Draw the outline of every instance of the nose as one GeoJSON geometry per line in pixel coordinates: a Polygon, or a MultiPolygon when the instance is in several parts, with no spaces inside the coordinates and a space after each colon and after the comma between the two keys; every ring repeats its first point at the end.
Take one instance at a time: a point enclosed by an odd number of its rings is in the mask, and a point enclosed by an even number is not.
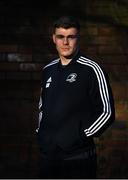
{"type": "Polygon", "coordinates": [[[68,44],[68,38],[66,37],[64,37],[63,43],[66,44],[68,44]]]}

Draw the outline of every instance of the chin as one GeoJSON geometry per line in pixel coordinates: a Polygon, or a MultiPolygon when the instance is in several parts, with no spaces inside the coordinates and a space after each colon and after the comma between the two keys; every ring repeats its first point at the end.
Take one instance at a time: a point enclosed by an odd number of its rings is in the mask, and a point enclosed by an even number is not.
{"type": "Polygon", "coordinates": [[[72,53],[65,52],[61,54],[66,57],[66,56],[70,56],[72,53]]]}
{"type": "Polygon", "coordinates": [[[63,54],[63,57],[68,58],[70,58],[71,59],[73,55],[74,54],[63,54]]]}

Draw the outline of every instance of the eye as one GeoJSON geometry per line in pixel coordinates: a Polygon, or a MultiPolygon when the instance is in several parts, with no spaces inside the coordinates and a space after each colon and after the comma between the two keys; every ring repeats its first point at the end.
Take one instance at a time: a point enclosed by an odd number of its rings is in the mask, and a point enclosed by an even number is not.
{"type": "Polygon", "coordinates": [[[56,38],[61,39],[65,38],[64,37],[63,35],[56,35],[56,38]]]}
{"type": "Polygon", "coordinates": [[[66,38],[71,39],[75,39],[79,36],[75,35],[70,35],[66,38]]]}
{"type": "Polygon", "coordinates": [[[55,36],[57,37],[55,38],[60,39],[64,39],[65,38],[70,39],[74,39],[78,38],[78,35],[70,35],[66,36],[59,34],[55,36]]]}

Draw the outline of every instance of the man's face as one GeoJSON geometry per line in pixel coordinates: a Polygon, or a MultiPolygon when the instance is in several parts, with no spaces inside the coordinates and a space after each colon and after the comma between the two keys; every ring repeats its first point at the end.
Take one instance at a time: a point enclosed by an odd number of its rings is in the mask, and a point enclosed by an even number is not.
{"type": "Polygon", "coordinates": [[[72,56],[76,51],[78,47],[79,36],[78,31],[77,29],[72,27],[73,28],[69,28],[67,29],[59,27],[61,28],[55,28],[55,33],[53,35],[53,42],[55,43],[57,51],[58,51],[60,57],[64,57],[67,58],[72,57],[72,56]]]}

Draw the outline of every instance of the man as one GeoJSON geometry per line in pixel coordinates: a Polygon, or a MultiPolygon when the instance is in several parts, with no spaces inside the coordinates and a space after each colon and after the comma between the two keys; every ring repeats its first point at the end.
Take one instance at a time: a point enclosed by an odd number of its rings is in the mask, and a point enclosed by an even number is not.
{"type": "Polygon", "coordinates": [[[53,38],[59,57],[44,67],[42,75],[41,94],[39,106],[40,111],[39,118],[39,126],[37,130],[41,154],[41,178],[96,178],[96,150],[93,138],[98,136],[111,124],[114,119],[114,106],[112,94],[108,79],[105,72],[102,69],[97,63],[87,58],[81,54],[79,45],[80,31],[80,26],[76,19],[72,17],[60,17],[54,24],[53,38]]]}

